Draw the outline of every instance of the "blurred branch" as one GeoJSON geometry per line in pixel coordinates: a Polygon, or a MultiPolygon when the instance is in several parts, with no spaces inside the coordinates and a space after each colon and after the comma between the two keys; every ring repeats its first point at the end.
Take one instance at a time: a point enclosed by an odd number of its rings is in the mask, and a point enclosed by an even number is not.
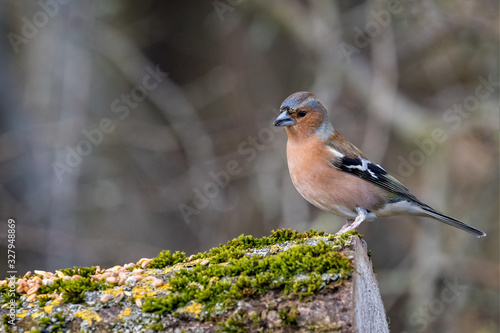
{"type": "MultiPolygon", "coordinates": [[[[183,91],[170,79],[166,77],[155,93],[149,94],[149,98],[165,116],[176,135],[180,139],[186,155],[189,174],[193,184],[201,182],[200,175],[202,175],[202,165],[204,161],[214,160],[214,153],[211,138],[198,115],[196,110],[184,96],[183,91]]],[[[102,23],[97,25],[97,29],[100,31],[97,50],[112,61],[115,65],[133,85],[141,85],[145,68],[149,66],[153,68],[159,66],[150,62],[136,45],[124,35],[108,25],[102,23]]]]}
{"type": "MultiPolygon", "coordinates": [[[[394,105],[396,97],[398,93],[398,81],[399,75],[398,71],[396,50],[392,25],[390,24],[385,27],[384,31],[373,39],[371,43],[373,76],[373,89],[372,96],[367,106],[368,108],[366,125],[366,130],[361,150],[370,152],[370,158],[376,161],[382,161],[388,147],[390,134],[390,128],[387,123],[379,120],[372,108],[379,110],[386,110],[385,112],[389,117],[393,118],[395,113],[394,105]],[[386,98],[379,98],[382,96],[386,98]]],[[[373,10],[379,10],[383,7],[384,1],[372,1],[372,3],[366,11],[373,10]]]]}

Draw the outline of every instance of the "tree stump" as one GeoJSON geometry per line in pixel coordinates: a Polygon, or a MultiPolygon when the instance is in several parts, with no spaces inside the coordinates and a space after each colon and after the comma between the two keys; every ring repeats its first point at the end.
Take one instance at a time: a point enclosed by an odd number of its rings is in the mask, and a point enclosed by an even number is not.
{"type": "Polygon", "coordinates": [[[269,236],[258,239],[251,236],[242,236],[207,252],[187,257],[181,252],[162,251],[155,259],[142,259],[137,262],[105,269],[98,267],[65,269],[54,272],[33,271],[20,278],[0,281],[0,299],[3,330],[7,332],[23,332],[34,330],[41,332],[227,332],[388,332],[388,326],[376,279],[364,243],[355,231],[338,237],[311,230],[304,233],[288,230],[277,230],[269,236]]]}

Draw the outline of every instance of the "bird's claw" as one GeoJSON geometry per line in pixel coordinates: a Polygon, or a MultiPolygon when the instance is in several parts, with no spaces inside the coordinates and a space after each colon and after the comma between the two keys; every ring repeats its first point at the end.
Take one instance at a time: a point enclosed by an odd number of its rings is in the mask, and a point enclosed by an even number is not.
{"type": "Polygon", "coordinates": [[[347,232],[352,230],[352,224],[353,220],[347,219],[346,224],[334,235],[341,235],[347,232]]]}

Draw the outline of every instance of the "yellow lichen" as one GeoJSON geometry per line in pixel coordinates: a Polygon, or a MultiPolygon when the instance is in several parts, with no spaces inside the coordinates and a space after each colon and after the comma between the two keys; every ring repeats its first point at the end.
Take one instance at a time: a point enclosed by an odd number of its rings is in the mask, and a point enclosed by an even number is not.
{"type": "Polygon", "coordinates": [[[44,314],[45,313],[41,311],[38,311],[34,312],[31,316],[32,318],[36,318],[44,314]]]}
{"type": "Polygon", "coordinates": [[[170,290],[171,288],[171,287],[169,283],[167,283],[161,286],[156,288],[157,291],[165,291],[165,292],[170,290]]]}
{"type": "MultiPolygon", "coordinates": [[[[172,266],[168,266],[164,268],[162,272],[164,274],[166,274],[172,271],[175,268],[172,266]]],[[[154,274],[154,271],[148,271],[148,273],[153,274],[154,274]]]]}
{"type": "Polygon", "coordinates": [[[132,290],[134,300],[135,299],[139,299],[143,298],[147,296],[154,296],[158,293],[154,291],[149,290],[151,289],[146,287],[137,285],[132,290]]]}
{"type": "Polygon", "coordinates": [[[131,308],[126,308],[122,310],[118,316],[119,319],[123,319],[131,314],[131,308]]]}
{"type": "Polygon", "coordinates": [[[102,321],[102,319],[94,310],[90,309],[86,309],[86,310],[79,311],[76,315],[78,317],[85,321],[87,321],[91,326],[93,323],[93,321],[98,322],[102,321]]]}
{"type": "Polygon", "coordinates": [[[198,318],[201,311],[203,307],[202,304],[193,301],[190,305],[186,306],[185,311],[191,313],[195,314],[195,318],[198,318]]]}
{"type": "Polygon", "coordinates": [[[50,304],[52,305],[47,305],[43,307],[44,311],[48,314],[51,314],[53,309],[54,305],[50,304]]]}
{"type": "Polygon", "coordinates": [[[276,244],[274,245],[272,245],[269,251],[270,253],[274,254],[280,251],[280,250],[284,250],[282,249],[284,248],[276,244]]]}
{"type": "Polygon", "coordinates": [[[23,318],[27,315],[28,311],[26,310],[22,310],[22,311],[21,313],[17,313],[16,316],[19,318],[23,318]]]}
{"type": "Polygon", "coordinates": [[[114,298],[115,297],[120,293],[123,292],[123,287],[120,287],[116,289],[111,289],[103,290],[103,293],[107,294],[111,294],[114,298]]]}
{"type": "MultiPolygon", "coordinates": [[[[174,270],[180,270],[184,268],[191,267],[197,265],[200,261],[201,263],[202,259],[199,259],[188,262],[179,262],[172,266],[168,266],[166,267],[162,270],[162,274],[166,274],[174,270]]],[[[143,275],[157,274],[156,272],[152,271],[145,271],[143,275]]]]}
{"type": "Polygon", "coordinates": [[[56,300],[53,300],[50,305],[47,305],[43,307],[44,311],[48,314],[51,314],[54,306],[59,305],[60,302],[56,300]]]}

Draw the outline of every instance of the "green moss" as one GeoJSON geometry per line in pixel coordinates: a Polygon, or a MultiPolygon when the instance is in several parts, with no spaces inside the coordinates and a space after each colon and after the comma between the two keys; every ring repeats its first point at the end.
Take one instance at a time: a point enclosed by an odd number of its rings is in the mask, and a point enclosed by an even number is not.
{"type": "Polygon", "coordinates": [[[164,326],[162,323],[154,323],[149,325],[145,328],[153,331],[163,331],[165,327],[164,326]]]}
{"type": "Polygon", "coordinates": [[[295,293],[299,293],[299,298],[300,300],[304,297],[312,295],[323,286],[323,282],[320,274],[314,272],[310,272],[312,273],[307,274],[307,278],[299,279],[295,280],[291,286],[290,290],[295,293]]]}
{"type": "MultiPolygon", "coordinates": [[[[220,244],[219,247],[212,248],[209,252],[200,253],[191,257],[192,260],[209,258],[212,264],[225,262],[232,258],[239,258],[243,256],[248,249],[258,249],[264,247],[286,242],[287,241],[303,239],[324,235],[324,231],[319,232],[312,229],[305,232],[301,232],[289,229],[273,230],[269,237],[255,238],[250,235],[241,235],[225,244],[220,244]]],[[[173,265],[186,259],[185,253],[177,251],[172,255],[169,250],[164,250],[150,263],[149,268],[161,269],[173,265]]]]}
{"type": "Polygon", "coordinates": [[[334,241],[336,242],[343,247],[346,246],[350,245],[350,241],[353,236],[358,236],[356,237],[362,238],[362,235],[357,232],[356,230],[352,230],[347,232],[340,235],[330,235],[328,239],[330,241],[334,241]]]}
{"type": "Polygon", "coordinates": [[[260,326],[262,322],[261,320],[261,316],[255,312],[250,315],[250,319],[251,319],[254,325],[259,326],[260,326]]]}
{"type": "Polygon", "coordinates": [[[92,281],[90,277],[83,277],[77,280],[68,280],[64,281],[61,279],[55,280],[53,285],[49,286],[42,285],[36,293],[40,295],[47,294],[52,294],[53,292],[57,292],[61,294],[63,302],[78,303],[83,302],[85,295],[85,291],[90,291],[103,290],[109,287],[103,280],[96,281],[92,281]]]}
{"type": "Polygon", "coordinates": [[[245,327],[245,322],[246,316],[245,312],[241,309],[231,316],[223,323],[222,322],[221,328],[217,329],[218,332],[235,333],[246,333],[247,331],[245,327]]]}
{"type": "Polygon", "coordinates": [[[64,314],[60,312],[58,313],[57,313],[53,316],[59,323],[63,323],[63,325],[66,321],[66,318],[64,314]]]}
{"type": "Polygon", "coordinates": [[[195,255],[192,259],[210,258],[210,263],[219,263],[227,261],[230,258],[238,258],[244,255],[245,251],[249,249],[259,249],[266,246],[271,246],[280,243],[282,243],[293,240],[297,240],[309,238],[317,236],[323,236],[325,232],[323,231],[318,232],[318,231],[312,229],[305,232],[301,232],[289,229],[272,230],[269,237],[255,238],[250,235],[242,235],[232,240],[227,242],[227,244],[220,244],[219,247],[213,248],[207,253],[206,252],[195,255]]]}
{"type": "Polygon", "coordinates": [[[4,295],[8,293],[9,289],[8,284],[8,283],[1,286],[0,287],[0,294],[3,296],[1,297],[5,297],[4,295]]]}
{"type": "Polygon", "coordinates": [[[43,317],[39,319],[39,324],[41,328],[46,329],[51,332],[57,332],[57,333],[66,331],[65,326],[66,321],[66,317],[61,313],[57,313],[51,317],[43,317]]]}
{"type": "Polygon", "coordinates": [[[209,254],[210,258],[209,260],[211,264],[216,264],[226,262],[231,258],[236,259],[243,257],[246,252],[244,248],[240,248],[236,246],[230,246],[224,245],[219,248],[214,248],[210,250],[209,254]]]}
{"type": "Polygon", "coordinates": [[[293,306],[289,307],[283,309],[279,311],[279,314],[280,318],[285,325],[296,325],[297,323],[297,318],[300,314],[296,306],[292,305],[293,306]]]}
{"type": "Polygon", "coordinates": [[[52,297],[49,295],[41,295],[36,299],[38,299],[38,303],[39,307],[44,307],[48,301],[52,300],[52,297]]]}
{"type": "MultiPolygon", "coordinates": [[[[44,295],[39,300],[39,306],[44,306],[51,298],[46,295],[56,292],[61,293],[64,302],[78,303],[83,302],[85,291],[93,291],[106,289],[107,285],[104,281],[100,281],[96,282],[92,280],[90,276],[96,274],[96,267],[75,267],[71,268],[61,269],[59,271],[68,276],[78,275],[82,277],[76,280],[67,280],[59,279],[55,280],[51,286],[41,285],[37,292],[38,295],[44,295]]],[[[22,304],[19,293],[13,293],[9,292],[8,284],[0,287],[0,294],[2,297],[2,304],[9,302],[12,300],[16,301],[17,307],[20,308],[22,304]]]]}
{"type": "Polygon", "coordinates": [[[173,254],[171,254],[169,250],[164,250],[160,252],[160,253],[157,257],[153,259],[153,261],[149,264],[149,268],[157,269],[161,269],[168,266],[174,265],[179,262],[182,262],[186,257],[185,253],[177,251],[173,254]]]}
{"type": "Polygon", "coordinates": [[[72,268],[59,269],[59,271],[68,276],[81,275],[79,276],[86,277],[90,277],[90,275],[95,275],[96,273],[97,268],[93,266],[91,267],[79,267],[75,266],[72,268]]]}
{"type": "MultiPolygon", "coordinates": [[[[20,294],[14,291],[13,293],[12,291],[8,285],[9,284],[4,284],[6,285],[0,286],[0,292],[1,300],[0,304],[4,304],[9,303],[13,300],[16,304],[16,308],[20,308],[22,306],[22,302],[20,298],[20,294]]],[[[17,289],[17,284],[16,287],[17,289]]]]}
{"type": "Polygon", "coordinates": [[[51,319],[48,317],[43,317],[39,319],[39,325],[43,328],[44,328],[48,327],[51,323],[51,319]]]}
{"type": "Polygon", "coordinates": [[[248,236],[241,236],[217,248],[212,249],[207,253],[202,253],[199,258],[208,258],[212,265],[204,266],[200,264],[188,269],[182,269],[174,274],[169,280],[171,293],[164,297],[145,297],[143,311],[160,313],[171,312],[193,300],[204,305],[204,309],[210,313],[219,308],[232,309],[236,304],[237,300],[260,294],[264,294],[271,290],[281,291],[283,295],[292,294],[297,294],[301,297],[311,295],[326,284],[322,279],[322,273],[327,273],[334,279],[344,279],[350,276],[352,269],[349,259],[337,250],[348,241],[348,236],[337,237],[334,244],[319,241],[316,245],[303,244],[292,247],[286,251],[263,257],[259,255],[247,256],[246,250],[272,245],[290,240],[296,240],[323,235],[322,232],[311,231],[304,233],[288,230],[272,231],[271,236],[258,239],[248,236]]]}
{"type": "Polygon", "coordinates": [[[269,237],[274,243],[279,243],[287,241],[294,240],[309,238],[320,236],[324,236],[325,231],[317,231],[311,228],[309,231],[303,232],[293,230],[289,229],[282,229],[280,230],[272,231],[269,237]]]}
{"type": "Polygon", "coordinates": [[[138,265],[134,265],[134,266],[128,268],[127,270],[130,272],[132,272],[136,269],[142,268],[138,265]]]}
{"type": "Polygon", "coordinates": [[[11,321],[11,319],[9,315],[8,314],[4,314],[1,319],[1,323],[6,333],[10,333],[14,332],[12,329],[13,326],[9,324],[9,321],[11,321]]]}

